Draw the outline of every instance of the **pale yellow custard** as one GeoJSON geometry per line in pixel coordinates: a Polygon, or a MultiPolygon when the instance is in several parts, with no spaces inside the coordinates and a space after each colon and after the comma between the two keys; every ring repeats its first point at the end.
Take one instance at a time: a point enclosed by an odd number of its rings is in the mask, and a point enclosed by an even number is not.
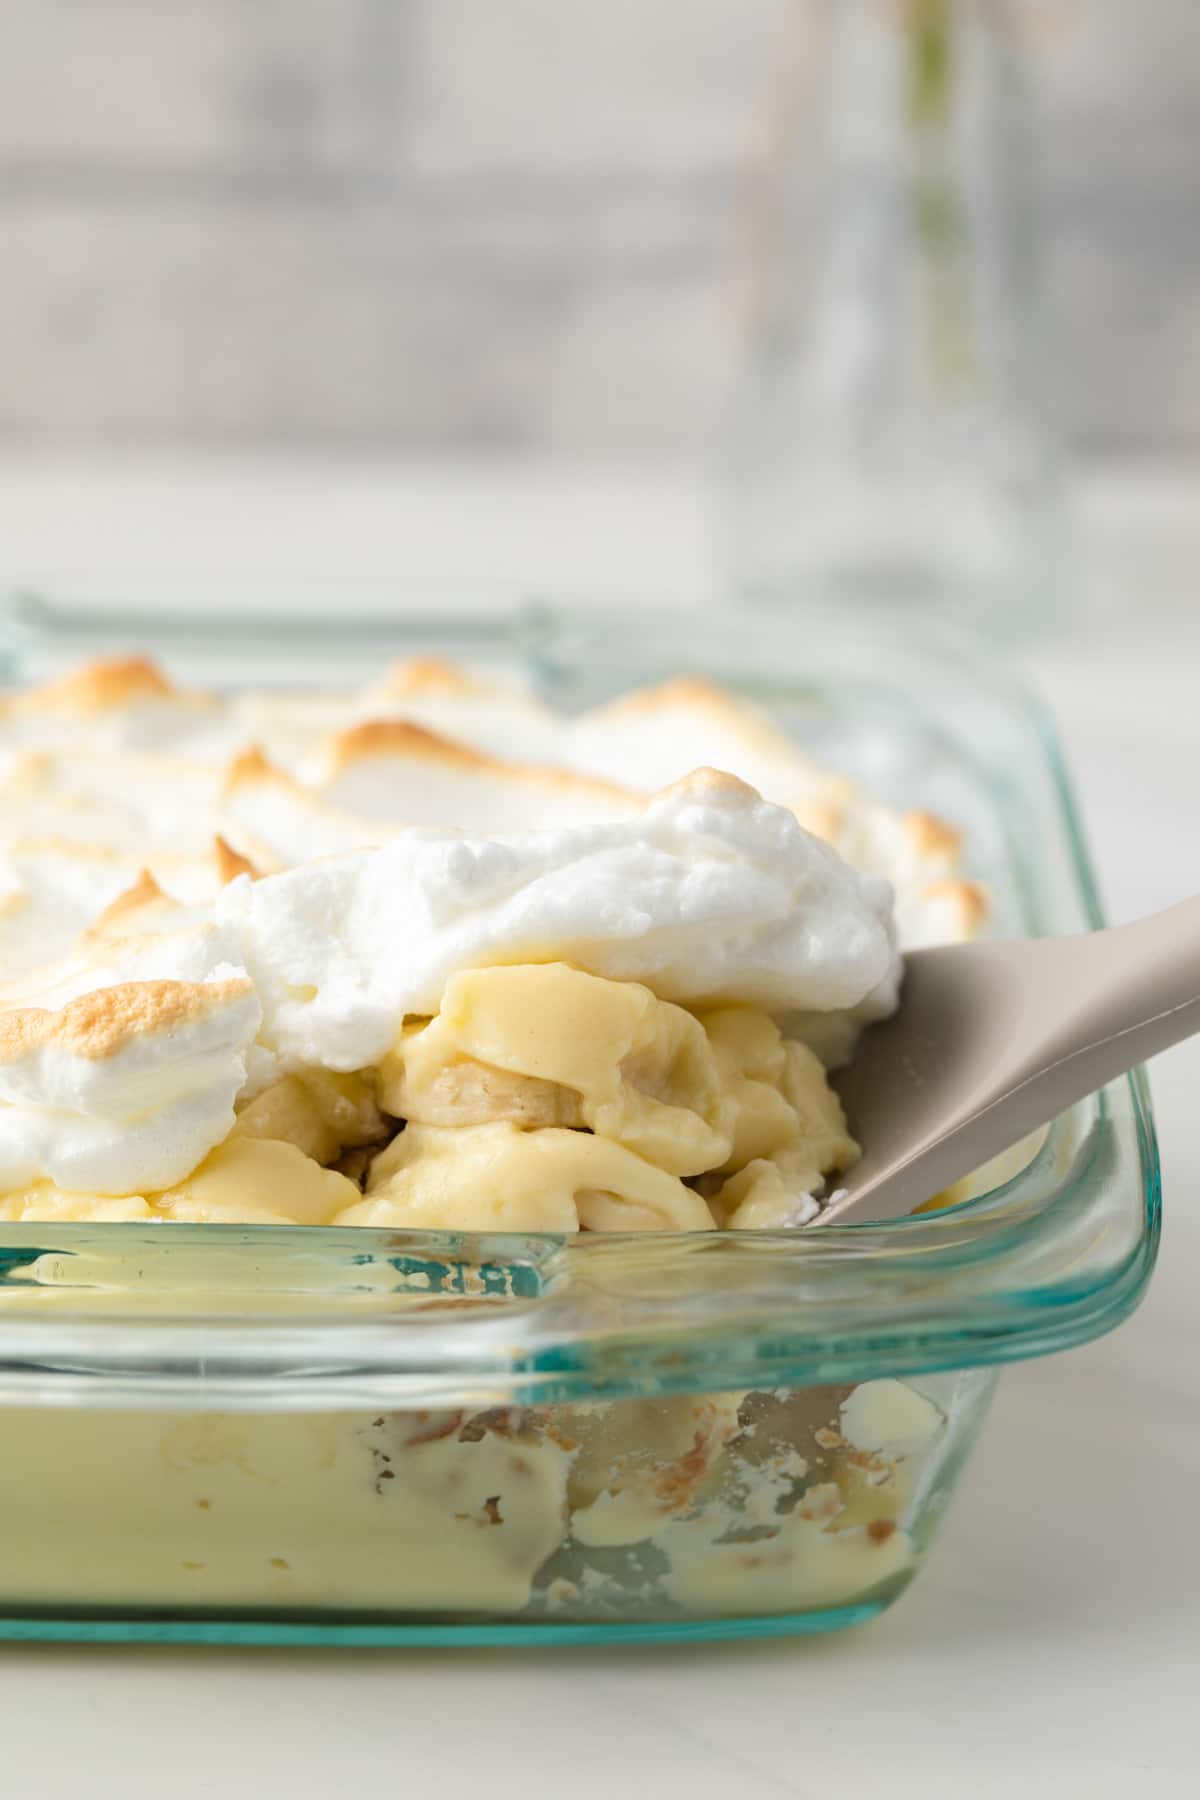
{"type": "Polygon", "coordinates": [[[560,962],[467,971],[450,977],[437,1016],[410,1022],[378,1068],[347,1076],[309,1069],[276,1081],[242,1106],[232,1133],[183,1180],[164,1190],[120,1197],[65,1191],[43,1182],[0,1197],[0,1217],[13,1220],[113,1219],[359,1225],[393,1228],[574,1232],[776,1227],[792,1223],[829,1175],[849,1166],[858,1153],[819,1060],[756,1007],[725,1006],[695,1011],[660,1000],[644,985],[596,977],[560,962]]]}
{"type": "Polygon", "coordinates": [[[23,1473],[0,1494],[0,1594],[7,1605],[330,1612],[567,1615],[775,1612],[848,1604],[905,1580],[917,1549],[903,1521],[917,1482],[947,1427],[940,1407],[903,1383],[881,1380],[850,1389],[817,1389],[765,1396],[705,1395],[525,1409],[239,1414],[16,1408],[2,1415],[6,1458],[23,1473]]]}

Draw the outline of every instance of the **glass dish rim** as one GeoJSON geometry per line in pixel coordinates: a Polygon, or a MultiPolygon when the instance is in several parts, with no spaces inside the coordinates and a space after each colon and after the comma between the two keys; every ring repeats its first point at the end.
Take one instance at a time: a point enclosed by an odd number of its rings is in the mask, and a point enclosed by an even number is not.
{"type": "MultiPolygon", "coordinates": [[[[34,1258],[57,1252],[75,1264],[135,1245],[157,1261],[182,1267],[202,1242],[207,1262],[282,1251],[293,1267],[295,1314],[108,1314],[87,1308],[86,1286],[70,1287],[81,1303],[41,1317],[35,1309],[0,1310],[0,1403],[274,1408],[449,1403],[466,1393],[481,1405],[865,1379],[873,1373],[909,1374],[1022,1359],[1070,1347],[1113,1327],[1135,1307],[1152,1272],[1160,1228],[1160,1175],[1148,1086],[1140,1069],[1110,1089],[1095,1110],[1092,1134],[1130,1129],[1141,1197],[1139,1229],[1125,1257],[1088,1279],[998,1286],[991,1280],[1008,1253],[1027,1252],[1086,1207],[1090,1162],[1074,1170],[1040,1209],[999,1228],[992,1217],[998,1197],[1018,1199],[1031,1171],[964,1205],[882,1226],[827,1227],[820,1232],[507,1238],[303,1227],[174,1226],[167,1240],[159,1226],[12,1225],[0,1227],[0,1281],[11,1295],[34,1258]],[[414,1260],[425,1271],[452,1270],[485,1301],[497,1270],[506,1305],[443,1309],[436,1305],[365,1319],[314,1315],[314,1287],[301,1278],[314,1262],[383,1276],[414,1260]],[[819,1279],[842,1308],[827,1307],[807,1334],[783,1314],[787,1296],[751,1285],[758,1313],[727,1303],[684,1318],[691,1258],[742,1277],[758,1264],[819,1279]],[[620,1266],[632,1246],[643,1269],[663,1275],[668,1293],[622,1301],[620,1326],[607,1319],[603,1283],[599,1304],[580,1312],[580,1272],[620,1266]],[[980,1274],[971,1292],[931,1301],[921,1280],[980,1274]]],[[[1010,677],[975,665],[972,678],[1003,698],[1033,740],[1050,787],[1078,901],[1092,929],[1104,923],[1091,861],[1056,729],[1047,710],[1010,677]]],[[[487,617],[481,637],[494,644],[503,622],[487,617]]]]}

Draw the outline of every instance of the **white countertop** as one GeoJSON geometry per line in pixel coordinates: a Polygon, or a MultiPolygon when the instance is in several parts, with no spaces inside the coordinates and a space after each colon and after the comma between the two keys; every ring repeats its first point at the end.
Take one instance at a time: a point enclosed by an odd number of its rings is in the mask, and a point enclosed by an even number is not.
{"type": "MultiPolygon", "coordinates": [[[[308,1652],[0,1646],[3,1790],[15,1800],[141,1800],[368,1794],[610,1797],[632,1781],[649,1793],[692,1800],[887,1795],[893,1800],[1192,1795],[1197,1789],[1196,1683],[1200,1672],[1200,1322],[1192,1293],[1200,1274],[1200,1043],[1162,1057],[1152,1072],[1162,1140],[1167,1225],[1160,1269],[1142,1310],[1117,1333],[1074,1353],[1005,1373],[992,1417],[929,1565],[903,1602],[875,1624],[836,1637],[633,1651],[308,1652]]],[[[594,584],[698,589],[707,569],[701,502],[689,482],[653,471],[457,473],[430,467],[241,462],[107,464],[0,464],[0,572],[165,570],[369,574],[446,566],[461,574],[508,573],[549,580],[584,567],[594,584]]],[[[1059,715],[1112,917],[1123,920],[1200,888],[1196,771],[1200,764],[1200,612],[1188,595],[1200,576],[1194,476],[1115,473],[1084,492],[1085,539],[1070,624],[1051,625],[1021,661],[1059,715]]]]}

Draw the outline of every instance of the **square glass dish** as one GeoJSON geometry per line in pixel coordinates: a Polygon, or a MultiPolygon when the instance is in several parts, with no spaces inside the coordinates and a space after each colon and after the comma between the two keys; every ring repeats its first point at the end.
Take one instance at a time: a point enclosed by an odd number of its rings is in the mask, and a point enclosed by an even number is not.
{"type": "MultiPolygon", "coordinates": [[[[1057,1121],[1038,1144],[961,1204],[887,1225],[784,1231],[500,1236],[355,1228],[124,1223],[0,1224],[0,1637],[383,1644],[594,1642],[821,1631],[871,1617],[893,1601],[920,1568],[1003,1363],[1065,1349],[1111,1328],[1134,1308],[1151,1273],[1158,1239],[1159,1168],[1145,1082],[1137,1072],[1057,1121]]],[[[767,709],[819,762],[852,775],[881,799],[942,814],[966,831],[969,873],[989,887],[998,934],[1064,934],[1102,922],[1086,852],[1051,725],[1023,694],[947,645],[918,646],[904,620],[570,610],[498,602],[395,613],[395,594],[323,590],[282,623],[271,594],[238,595],[235,607],[193,589],[140,606],[127,595],[10,596],[0,628],[9,681],[40,676],[87,656],[145,649],[192,682],[348,686],[389,656],[437,651],[526,681],[567,712],[671,674],[706,674],[767,709]]]]}

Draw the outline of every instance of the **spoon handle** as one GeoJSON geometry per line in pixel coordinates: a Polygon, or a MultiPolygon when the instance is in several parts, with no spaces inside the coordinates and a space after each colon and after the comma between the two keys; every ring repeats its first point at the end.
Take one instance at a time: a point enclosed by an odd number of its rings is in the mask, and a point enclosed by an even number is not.
{"type": "Polygon", "coordinates": [[[1040,1049],[1031,1042],[1029,1079],[1045,1083],[1047,1097],[1054,1105],[1047,1118],[1140,1062],[1200,1031],[1200,898],[1191,898],[1151,917],[1130,924],[1072,938],[1009,947],[1015,952],[1037,948],[1036,972],[1047,984],[1038,1001],[1040,1049]]]}
{"type": "Polygon", "coordinates": [[[1200,897],[1133,924],[1074,937],[950,946],[914,952],[907,959],[900,1011],[866,1032],[851,1065],[836,1080],[853,1130],[860,1134],[865,1154],[846,1178],[845,1191],[826,1208],[818,1223],[901,1217],[1129,1068],[1200,1031],[1200,897]]]}

